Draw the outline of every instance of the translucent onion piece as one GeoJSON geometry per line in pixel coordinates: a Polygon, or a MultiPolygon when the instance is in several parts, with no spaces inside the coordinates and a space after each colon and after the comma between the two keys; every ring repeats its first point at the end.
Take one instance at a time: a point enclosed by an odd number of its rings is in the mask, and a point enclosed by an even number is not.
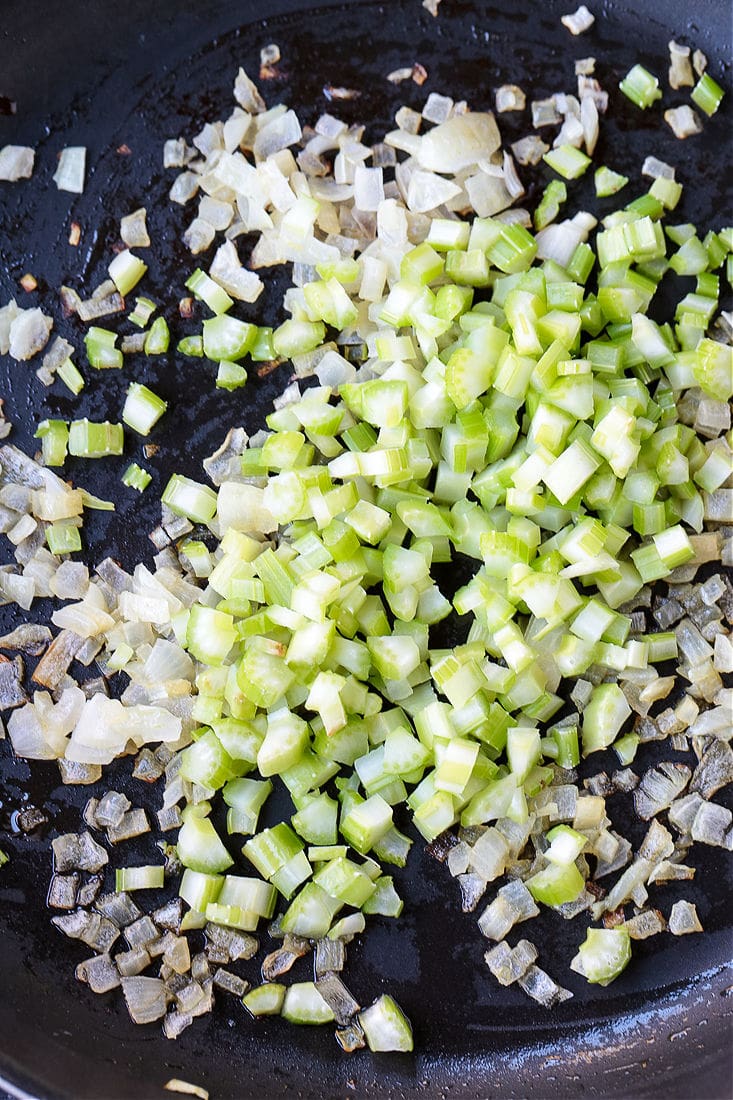
{"type": "Polygon", "coordinates": [[[676,108],[669,109],[664,112],[664,118],[677,139],[684,139],[702,131],[702,127],[698,114],[687,105],[683,105],[676,108]]]}
{"type": "Polygon", "coordinates": [[[86,147],[67,147],[61,151],[58,166],[53,178],[58,190],[79,194],[83,193],[86,164],[86,147]]]}
{"type": "Polygon", "coordinates": [[[99,994],[107,992],[120,986],[120,978],[117,968],[108,953],[95,956],[79,964],[76,968],[75,974],[78,980],[88,984],[92,991],[99,994]]]}
{"type": "Polygon", "coordinates": [[[166,1090],[196,1097],[200,1100],[209,1100],[209,1092],[202,1087],[178,1078],[172,1078],[163,1086],[166,1090]]]}
{"type": "Polygon", "coordinates": [[[673,40],[669,41],[670,64],[668,77],[671,89],[676,90],[682,87],[692,87],[695,82],[692,67],[690,61],[690,47],[680,45],[673,40]]]}
{"type": "Polygon", "coordinates": [[[545,971],[533,964],[527,970],[517,981],[526,994],[545,1007],[550,1008],[568,999],[572,998],[573,994],[556,983],[545,971]]]}
{"type": "Polygon", "coordinates": [[[726,807],[710,802],[703,802],[699,807],[691,826],[690,833],[693,840],[709,845],[727,848],[731,847],[727,835],[733,820],[733,812],[726,807]]]}
{"type": "Polygon", "coordinates": [[[431,172],[417,170],[413,173],[410,180],[407,197],[407,204],[410,210],[420,213],[433,210],[460,194],[461,189],[453,183],[431,172]]]}
{"type": "Polygon", "coordinates": [[[34,165],[35,153],[34,148],[12,145],[6,145],[0,151],[0,181],[16,182],[21,179],[27,179],[31,177],[34,165]]]}
{"type": "Polygon", "coordinates": [[[416,158],[423,169],[444,174],[456,173],[488,157],[500,147],[500,136],[492,113],[473,112],[467,115],[455,117],[436,127],[422,137],[416,158]]]}
{"type": "Polygon", "coordinates": [[[686,901],[682,900],[675,903],[672,907],[668,923],[669,931],[674,935],[683,935],[704,931],[698,917],[695,905],[686,901]]]}
{"type": "Polygon", "coordinates": [[[218,248],[209,270],[211,277],[233,297],[239,300],[247,302],[255,302],[262,292],[264,285],[259,277],[253,272],[243,268],[237,254],[236,248],[233,242],[227,241],[218,248]]]}
{"type": "Polygon", "coordinates": [[[496,109],[497,113],[519,110],[524,110],[526,103],[526,97],[524,91],[516,85],[510,84],[506,84],[497,89],[495,99],[496,109]]]}
{"type": "Polygon", "coordinates": [[[131,741],[141,745],[147,742],[176,741],[180,737],[182,725],[180,719],[159,707],[141,705],[126,707],[120,702],[98,694],[85,701],[84,707],[72,734],[66,753],[68,759],[89,763],[109,764],[131,741]]]}
{"type": "Polygon", "coordinates": [[[38,624],[27,623],[21,625],[0,638],[0,649],[17,650],[24,652],[32,656],[40,656],[51,640],[52,636],[48,627],[38,624]]]}
{"type": "Polygon", "coordinates": [[[449,119],[453,110],[454,102],[450,97],[444,96],[437,93],[431,93],[428,98],[422,111],[422,115],[424,119],[435,124],[441,124],[449,119]]]}
{"type": "Polygon", "coordinates": [[[128,1010],[133,1021],[138,1024],[150,1023],[162,1018],[167,1010],[165,985],[161,979],[136,976],[120,979],[128,1010]]]}
{"type": "Polygon", "coordinates": [[[480,172],[466,179],[465,186],[472,207],[480,217],[489,217],[506,209],[515,200],[506,185],[504,179],[480,172]]]}
{"type": "Polygon", "coordinates": [[[549,151],[549,146],[536,135],[530,135],[512,144],[511,148],[514,155],[519,164],[526,165],[537,165],[545,153],[549,151]]]}
{"type": "Polygon", "coordinates": [[[338,1024],[344,1026],[348,1024],[361,1007],[347,988],[336,974],[330,973],[317,980],[315,984],[316,988],[331,1009],[338,1024]]]}
{"type": "Polygon", "coordinates": [[[562,24],[575,36],[583,33],[591,27],[595,21],[595,18],[585,5],[581,4],[575,12],[561,17],[562,24]]]}
{"type": "Polygon", "coordinates": [[[151,242],[148,233],[146,223],[146,216],[147,212],[144,206],[121,218],[120,225],[120,236],[123,242],[131,248],[149,247],[151,242]]]}
{"type": "Polygon", "coordinates": [[[53,319],[46,316],[38,307],[30,310],[21,310],[10,324],[8,352],[13,358],[19,361],[26,361],[32,358],[46,346],[53,324],[53,319]]]}

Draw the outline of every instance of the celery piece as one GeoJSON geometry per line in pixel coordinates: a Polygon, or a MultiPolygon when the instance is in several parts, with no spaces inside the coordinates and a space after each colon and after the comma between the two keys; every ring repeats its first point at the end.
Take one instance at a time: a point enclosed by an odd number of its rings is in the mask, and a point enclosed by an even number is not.
{"type": "Polygon", "coordinates": [[[608,747],[613,743],[632,711],[620,687],[613,683],[604,683],[594,687],[591,699],[583,712],[582,721],[582,743],[584,756],[608,747]]]}
{"type": "Polygon", "coordinates": [[[387,833],[392,824],[392,808],[376,793],[359,805],[355,806],[341,819],[340,828],[342,835],[358,852],[365,854],[387,833]]]}
{"type": "Polygon", "coordinates": [[[207,274],[200,269],[196,269],[187,280],[185,285],[197,299],[204,301],[215,315],[225,314],[233,305],[233,300],[226,291],[207,274]]]}
{"type": "Polygon", "coordinates": [[[223,361],[219,363],[216,378],[216,387],[231,391],[241,388],[247,384],[248,376],[246,369],[237,363],[223,361]]]}
{"type": "Polygon", "coordinates": [[[294,1024],[309,1025],[328,1023],[334,1020],[334,1013],[317,989],[313,982],[299,982],[287,987],[281,1010],[283,1018],[294,1024]]]}
{"type": "Polygon", "coordinates": [[[624,926],[608,929],[589,928],[585,940],[571,964],[571,968],[582,974],[589,983],[608,985],[624,970],[631,958],[631,944],[629,932],[624,926]]]}
{"type": "Polygon", "coordinates": [[[706,115],[711,116],[716,113],[724,95],[723,89],[708,73],[704,72],[690,94],[693,101],[706,115]]]}
{"type": "Polygon", "coordinates": [[[279,1015],[282,1008],[287,990],[286,986],[279,983],[266,983],[249,990],[242,998],[242,1004],[254,1017],[274,1015],[279,1015]]]}
{"type": "Polygon", "coordinates": [[[116,892],[128,892],[145,889],[161,889],[164,885],[164,865],[139,866],[120,868],[116,869],[115,888],[116,892]]]}
{"type": "Polygon", "coordinates": [[[173,474],[170,479],[161,497],[163,503],[167,505],[172,511],[197,523],[207,523],[212,519],[216,511],[217,501],[216,493],[208,487],[179,474],[173,474]]]}
{"type": "Polygon", "coordinates": [[[136,463],[132,462],[126,469],[122,477],[122,482],[128,487],[133,488],[141,493],[145,490],[152,480],[152,475],[136,463]]]}
{"type": "Polygon", "coordinates": [[[561,205],[567,201],[567,188],[561,180],[552,180],[545,189],[539,204],[536,208],[533,217],[534,228],[538,230],[542,229],[557,218],[561,205]]]}
{"type": "Polygon", "coordinates": [[[535,900],[549,906],[557,906],[575,901],[583,891],[585,884],[583,876],[572,861],[568,864],[553,863],[528,878],[525,884],[535,900]]]}
{"type": "Polygon", "coordinates": [[[177,349],[181,354],[196,357],[203,357],[204,353],[202,336],[198,335],[191,335],[181,339],[177,345],[177,349]]]}
{"type": "Polygon", "coordinates": [[[637,106],[645,110],[662,97],[658,79],[654,76],[640,64],[635,64],[620,83],[618,88],[637,106]]]}
{"type": "Polygon", "coordinates": [[[186,868],[181,879],[179,890],[179,896],[185,900],[194,912],[205,912],[207,905],[217,900],[221,891],[224,881],[224,876],[197,871],[190,868],[186,868]]]}
{"type": "Polygon", "coordinates": [[[115,347],[116,334],[106,329],[96,326],[90,326],[85,335],[85,348],[90,365],[96,369],[117,369],[123,367],[123,356],[122,351],[115,347]]]}
{"type": "Polygon", "coordinates": [[[83,377],[71,359],[67,358],[57,369],[56,373],[70,391],[76,396],[81,392],[85,384],[83,377]]]}
{"type": "Polygon", "coordinates": [[[101,458],[109,456],[122,454],[124,441],[122,424],[105,422],[97,423],[85,419],[72,422],[69,427],[68,449],[70,455],[86,458],[101,458]]]}
{"type": "Polygon", "coordinates": [[[146,337],[144,347],[144,351],[146,355],[158,355],[163,354],[168,350],[170,338],[170,333],[168,325],[164,317],[157,317],[149,329],[146,337]]]}
{"type": "Polygon", "coordinates": [[[148,435],[152,429],[167,409],[167,402],[154,393],[147,387],[140,383],[132,382],[128,388],[127,394],[122,414],[122,421],[141,435],[148,435]]]}
{"type": "Polygon", "coordinates": [[[623,188],[629,182],[629,178],[605,166],[602,166],[595,170],[594,179],[595,189],[597,197],[606,197],[615,194],[623,188]]]}
{"type": "Polygon", "coordinates": [[[579,177],[585,173],[591,163],[591,158],[581,151],[573,146],[566,144],[551,150],[543,156],[543,160],[554,170],[565,179],[571,180],[579,177]]]}
{"type": "Polygon", "coordinates": [[[44,466],[62,466],[66,458],[69,435],[69,431],[67,423],[61,420],[52,420],[46,419],[39,424],[33,438],[40,438],[42,443],[42,455],[44,466]]]}
{"type": "Polygon", "coordinates": [[[214,361],[235,362],[244,357],[254,344],[257,332],[256,326],[223,314],[203,321],[203,355],[214,361]]]}
{"type": "Polygon", "coordinates": [[[234,863],[211,823],[208,819],[193,816],[187,819],[179,831],[176,848],[179,858],[186,868],[209,875],[213,875],[225,870],[234,863]]]}
{"type": "Polygon", "coordinates": [[[370,1050],[374,1052],[387,1051],[396,1051],[409,1052],[413,1050],[413,1042],[412,1029],[409,1021],[398,1005],[391,996],[383,994],[368,1008],[359,1013],[358,1018],[365,1035],[370,1050]]]}
{"type": "Polygon", "coordinates": [[[118,291],[124,298],[140,280],[147,270],[147,265],[127,249],[126,249],[116,255],[109,265],[108,272],[118,291]]]}
{"type": "Polygon", "coordinates": [[[145,297],[138,297],[135,301],[135,308],[128,316],[128,320],[137,327],[143,329],[147,326],[148,321],[157,308],[156,304],[151,300],[145,297]]]}
{"type": "Polygon", "coordinates": [[[46,529],[46,540],[51,554],[62,555],[81,550],[81,540],[79,528],[70,522],[56,522],[49,525],[46,529]]]}

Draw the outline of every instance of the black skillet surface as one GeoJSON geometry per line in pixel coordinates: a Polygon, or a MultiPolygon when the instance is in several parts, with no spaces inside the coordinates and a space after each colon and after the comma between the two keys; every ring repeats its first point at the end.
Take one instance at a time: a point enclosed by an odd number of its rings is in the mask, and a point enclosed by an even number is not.
{"type": "MultiPolygon", "coordinates": [[[[697,4],[693,21],[685,2],[649,5],[596,7],[596,26],[576,40],[558,22],[570,3],[519,1],[501,12],[488,5],[445,0],[436,21],[414,0],[324,5],[306,15],[302,0],[269,0],[266,13],[254,2],[133,0],[121,5],[75,0],[62,5],[4,0],[0,30],[0,95],[17,101],[17,116],[0,117],[0,142],[31,143],[39,148],[32,181],[0,187],[0,302],[15,294],[23,305],[42,304],[57,317],[57,330],[80,344],[78,327],[61,319],[54,289],[62,282],[89,289],[104,277],[120,215],[146,202],[154,246],[145,257],[152,269],[145,285],[181,334],[175,306],[193,262],[174,242],[191,216],[164,200],[171,177],[160,169],[162,140],[183,133],[190,138],[205,120],[226,115],[237,65],[256,73],[260,48],[273,40],[282,48],[281,76],[264,87],[268,102],[286,101],[311,123],[326,108],[348,120],[369,119],[377,136],[402,101],[419,109],[430,90],[467,98],[474,108],[490,107],[495,86],[515,80],[537,97],[574,86],[573,59],[593,53],[612,100],[596,159],[632,176],[628,196],[644,190],[637,172],[644,155],[653,153],[675,164],[687,187],[678,219],[712,226],[731,222],[725,190],[726,116],[707,121],[703,135],[679,144],[662,123],[660,109],[639,113],[614,88],[629,65],[641,60],[664,79],[669,36],[706,51],[714,74],[728,86],[729,16],[725,2],[697,4]],[[58,193],[51,182],[57,151],[69,143],[89,146],[87,190],[81,198],[58,193]],[[383,79],[389,70],[416,60],[427,66],[428,83],[395,88],[383,79]],[[329,104],[322,91],[326,82],[360,89],[359,100],[329,104]],[[37,275],[40,291],[27,297],[16,282],[27,270],[37,275]],[[79,248],[66,244],[72,219],[83,226],[79,248]]],[[[174,1075],[205,1084],[217,1100],[276,1096],[721,1097],[730,1095],[730,919],[720,853],[695,852],[698,877],[693,887],[659,889],[656,902],[666,911],[680,895],[696,901],[707,934],[680,941],[666,935],[636,946],[633,965],[607,990],[596,990],[566,969],[583,929],[548,913],[526,930],[541,947],[541,963],[576,996],[551,1014],[489,980],[474,916],[463,916],[447,872],[416,848],[406,872],[395,875],[408,902],[398,924],[382,920],[351,951],[347,980],[364,1004],[384,989],[393,991],[415,1023],[416,1057],[342,1055],[326,1029],[294,1029],[277,1020],[252,1023],[238,1004],[222,996],[214,1013],[168,1044],[154,1027],[134,1028],[118,993],[96,998],[73,980],[73,967],[85,953],[50,929],[43,904],[49,876],[48,837],[75,827],[89,788],[60,788],[55,765],[29,766],[0,747],[1,842],[13,856],[0,878],[0,1074],[13,1093],[48,1098],[158,1098],[164,1081],[174,1075]],[[32,800],[53,818],[45,834],[21,838],[10,833],[11,812],[32,800]]],[[[118,484],[128,460],[143,461],[141,448],[129,439],[125,458],[98,464],[69,461],[68,476],[117,503],[116,513],[92,513],[84,528],[91,562],[110,552],[127,564],[153,554],[145,534],[156,524],[156,499],[172,469],[199,476],[199,463],[237,422],[254,431],[288,378],[285,367],[230,396],[214,389],[211,365],[169,356],[98,376],[75,402],[57,384],[46,392],[27,367],[0,361],[0,388],[18,445],[33,451],[32,428],[44,414],[117,419],[129,376],[149,382],[172,406],[154,435],[161,453],[147,462],[155,481],[143,499],[118,484]]],[[[112,775],[141,805],[156,806],[156,793],[129,779],[130,763],[121,762],[112,775]]],[[[282,276],[274,271],[266,302],[239,315],[274,319],[282,276]]],[[[571,185],[571,208],[611,209],[614,199],[596,205],[585,184],[571,185]]],[[[504,115],[501,130],[513,140],[529,130],[527,116],[504,115]]],[[[592,771],[616,765],[612,754],[592,758],[592,771]]],[[[155,854],[149,837],[132,856],[155,854]]],[[[664,107],[687,101],[666,89],[664,107]]],[[[629,806],[616,797],[612,804],[621,821],[629,806]]],[[[2,608],[0,629],[18,621],[2,608]]],[[[29,617],[41,622],[48,610],[39,605],[29,617]]],[[[529,192],[547,182],[539,169],[529,192]]],[[[242,974],[256,978],[254,962],[242,974]]]]}

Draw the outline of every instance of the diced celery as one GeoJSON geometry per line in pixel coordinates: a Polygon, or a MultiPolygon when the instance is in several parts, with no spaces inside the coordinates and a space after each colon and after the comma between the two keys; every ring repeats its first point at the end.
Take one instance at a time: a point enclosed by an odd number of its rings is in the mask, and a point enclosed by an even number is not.
{"type": "Polygon", "coordinates": [[[690,94],[692,99],[709,117],[716,113],[724,94],[723,90],[717,82],[707,73],[704,72],[690,94]]]}
{"type": "Polygon", "coordinates": [[[152,475],[136,463],[132,462],[128,467],[124,473],[122,478],[123,484],[136,490],[141,493],[145,490],[152,480],[152,475]]]}
{"type": "Polygon", "coordinates": [[[152,429],[167,409],[167,402],[154,393],[143,384],[132,382],[128,388],[126,399],[122,414],[122,421],[142,435],[148,435],[152,429]]]}
{"type": "Polygon", "coordinates": [[[631,944],[629,932],[624,926],[607,929],[589,928],[586,937],[570,966],[580,973],[591,983],[606,985],[615,979],[626,967],[631,957],[631,944]]]}
{"type": "Polygon", "coordinates": [[[234,862],[219,838],[212,824],[208,819],[192,816],[185,821],[178,834],[177,847],[178,857],[187,868],[209,875],[214,875],[227,869],[234,862]]]}
{"type": "Polygon", "coordinates": [[[248,991],[242,998],[242,1004],[254,1017],[274,1015],[279,1015],[282,1009],[287,989],[285,985],[272,982],[257,986],[248,991]]]}
{"type": "Polygon", "coordinates": [[[620,83],[618,88],[637,106],[646,109],[663,96],[660,89],[658,79],[640,64],[635,64],[620,83]]]}
{"type": "Polygon", "coordinates": [[[334,1013],[321,995],[313,982],[292,983],[286,990],[281,1010],[283,1018],[294,1024],[308,1025],[328,1023],[334,1020],[334,1013]]]}
{"type": "Polygon", "coordinates": [[[591,158],[581,151],[573,146],[565,144],[543,155],[543,160],[560,175],[566,179],[576,179],[585,173],[591,163],[591,158]]]}
{"type": "Polygon", "coordinates": [[[363,1029],[370,1050],[374,1052],[385,1051],[401,1051],[408,1052],[413,1050],[413,1042],[412,1029],[409,1021],[398,1005],[391,996],[384,994],[367,1009],[359,1013],[359,1021],[363,1029]]]}
{"type": "Polygon", "coordinates": [[[575,901],[583,891],[585,884],[583,876],[573,862],[567,864],[553,863],[548,867],[529,877],[526,881],[526,885],[535,900],[550,906],[557,906],[575,901]]]}

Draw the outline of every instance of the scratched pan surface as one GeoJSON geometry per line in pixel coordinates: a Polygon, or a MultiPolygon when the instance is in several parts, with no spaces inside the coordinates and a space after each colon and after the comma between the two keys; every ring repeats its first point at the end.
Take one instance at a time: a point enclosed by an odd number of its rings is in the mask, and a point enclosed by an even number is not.
{"type": "MultiPolygon", "coordinates": [[[[665,910],[681,895],[695,900],[708,934],[679,941],[666,935],[636,946],[634,964],[606,991],[587,985],[566,969],[583,929],[548,913],[526,930],[541,945],[541,963],[576,995],[552,1014],[488,979],[475,917],[462,914],[447,872],[416,847],[407,869],[395,876],[407,900],[400,922],[377,921],[362,943],[351,946],[347,981],[364,1004],[385,988],[396,994],[415,1024],[416,1057],[342,1055],[327,1029],[295,1029],[277,1020],[252,1023],[238,1003],[221,996],[214,1013],[168,1044],[155,1027],[137,1029],[129,1021],[119,992],[96,998],[73,980],[73,968],[85,952],[50,928],[44,902],[49,877],[48,836],[76,827],[89,788],[60,788],[54,764],[30,769],[0,743],[0,840],[13,856],[0,877],[0,1076],[14,1093],[58,1100],[163,1096],[161,1085],[173,1075],[205,1083],[217,1100],[278,1096],[719,1097],[730,1095],[729,1015],[730,894],[719,857],[696,852],[697,880],[682,891],[670,885],[656,895],[665,910]],[[12,812],[30,803],[45,809],[52,823],[33,837],[12,834],[12,812]]],[[[487,108],[496,85],[515,80],[537,97],[574,86],[572,58],[596,54],[601,82],[610,89],[637,59],[664,76],[667,39],[672,36],[703,48],[728,87],[729,15],[726,3],[698,3],[692,22],[687,3],[596,6],[597,23],[589,35],[572,40],[558,20],[570,3],[516,1],[504,8],[446,0],[436,21],[415,0],[328,5],[307,13],[303,0],[174,2],[71,0],[63,5],[4,0],[0,41],[0,94],[18,102],[16,116],[0,116],[0,145],[13,141],[38,146],[33,181],[0,187],[0,300],[5,301],[27,270],[37,275],[40,290],[24,301],[48,305],[60,331],[78,343],[82,334],[60,316],[53,289],[63,282],[89,287],[103,278],[120,214],[146,203],[153,240],[147,293],[166,303],[171,321],[192,261],[175,243],[190,215],[168,205],[160,148],[165,137],[195,134],[201,123],[229,111],[231,82],[239,63],[255,72],[260,47],[275,40],[282,49],[281,76],[264,89],[270,102],[287,101],[311,124],[328,105],[321,90],[327,82],[361,89],[360,99],[331,107],[347,120],[368,119],[376,136],[402,101],[418,108],[433,89],[487,108]],[[58,193],[51,182],[57,150],[70,143],[89,146],[87,190],[81,198],[58,193]],[[393,89],[383,75],[416,59],[426,65],[429,82],[393,89]],[[66,243],[72,219],[83,227],[78,249],[66,243]]],[[[143,499],[119,485],[119,474],[140,449],[105,463],[68,462],[68,475],[117,504],[116,513],[92,513],[84,532],[91,562],[110,552],[124,563],[150,558],[157,497],[173,469],[198,477],[199,463],[236,423],[255,431],[287,379],[285,367],[230,396],[214,389],[211,365],[169,356],[97,377],[77,401],[39,385],[30,369],[0,360],[0,388],[18,445],[34,450],[32,429],[44,414],[117,419],[128,373],[149,383],[170,402],[170,412],[155,433],[162,451],[148,463],[155,481],[143,499]]],[[[694,140],[676,143],[656,110],[642,115],[614,92],[597,159],[629,174],[640,194],[639,164],[649,152],[675,163],[687,188],[679,219],[729,225],[730,203],[725,191],[726,120],[716,117],[694,140]]],[[[512,141],[527,131],[527,116],[504,116],[503,129],[512,141]]],[[[263,312],[274,321],[281,278],[275,272],[263,312]]],[[[133,790],[129,760],[113,769],[114,784],[133,790]]],[[[137,783],[133,799],[154,808],[156,793],[137,783]]],[[[150,838],[129,856],[149,857],[156,853],[150,838]]],[[[3,607],[0,629],[19,621],[3,607]]],[[[615,797],[613,806],[621,821],[629,805],[615,797]]],[[[578,204],[590,198],[583,183],[574,189],[578,204]]],[[[665,91],[665,107],[686,100],[665,91]]],[[[592,770],[615,764],[594,756],[592,770]]],[[[30,616],[40,622],[47,610],[39,605],[30,616]]],[[[255,980],[254,962],[242,974],[255,980]]],[[[532,187],[545,185],[541,170],[532,187]]]]}

